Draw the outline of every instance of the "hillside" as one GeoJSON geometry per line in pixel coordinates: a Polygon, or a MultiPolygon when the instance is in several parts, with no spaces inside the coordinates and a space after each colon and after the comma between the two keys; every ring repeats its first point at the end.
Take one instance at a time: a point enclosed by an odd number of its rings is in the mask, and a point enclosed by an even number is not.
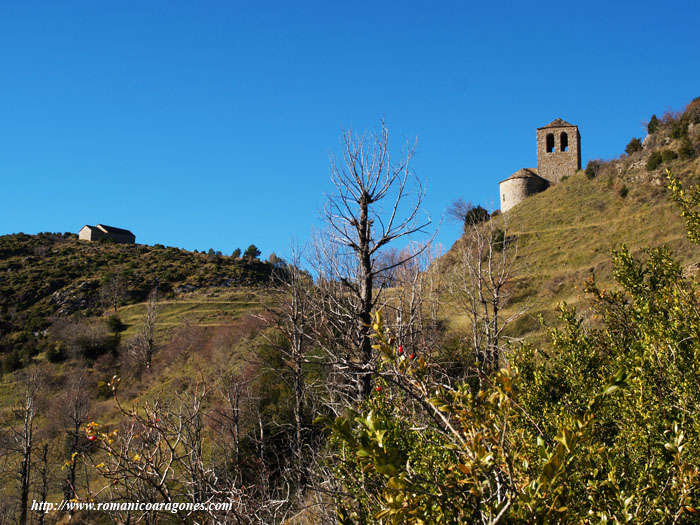
{"type": "Polygon", "coordinates": [[[157,285],[161,297],[172,300],[188,293],[212,289],[234,289],[244,286],[254,286],[267,282],[272,268],[271,264],[257,260],[228,257],[213,253],[205,254],[159,245],[152,246],[79,241],[74,234],[41,233],[37,235],[16,234],[0,236],[0,353],[7,353],[12,350],[22,353],[23,360],[36,353],[38,341],[36,335],[51,324],[53,320],[75,316],[85,317],[99,315],[106,311],[144,301],[152,288],[157,285]]]}
{"type": "MultiPolygon", "coordinates": [[[[4,373],[0,385],[0,451],[6,458],[0,480],[1,522],[11,522],[17,507],[17,473],[22,471],[22,453],[33,461],[31,496],[39,499],[92,498],[97,486],[104,501],[162,501],[164,489],[175,491],[174,501],[193,501],[206,492],[211,501],[231,494],[238,523],[317,523],[316,510],[335,524],[340,499],[350,507],[384,505],[361,499],[386,481],[366,466],[366,449],[333,457],[333,450],[357,422],[361,429],[343,445],[349,447],[377,439],[380,460],[411,457],[389,467],[425,471],[427,484],[409,494],[430,494],[439,477],[464,474],[468,454],[451,466],[450,451],[463,447],[443,441],[445,435],[420,411],[433,405],[433,392],[456,386],[472,404],[477,375],[495,372],[486,368],[473,375],[475,353],[461,331],[469,324],[466,315],[442,296],[443,313],[428,321],[425,310],[434,290],[446,290],[460,267],[459,253],[469,240],[465,234],[435,266],[443,288],[418,282],[435,274],[417,272],[405,281],[397,274],[387,302],[406,300],[407,328],[416,328],[417,337],[401,336],[387,313],[387,324],[398,339],[378,338],[381,364],[372,370],[372,391],[366,400],[354,398],[353,374],[343,375],[353,356],[342,356],[354,343],[341,331],[358,325],[325,323],[348,293],[343,287],[335,297],[304,273],[289,271],[279,289],[267,287],[275,264],[167,247],[79,242],[74,233],[0,236],[0,349],[4,373]],[[36,417],[33,449],[18,449],[10,438],[27,434],[22,415],[36,417]],[[330,439],[318,416],[335,417],[337,434],[330,439]],[[342,414],[370,407],[370,415],[345,421],[342,414]],[[337,477],[345,458],[362,466],[337,477]],[[39,407],[23,405],[32,391],[39,407]],[[385,446],[397,450],[384,459],[385,446]],[[170,447],[177,459],[161,453],[170,447]],[[354,474],[361,483],[347,484],[354,474]]],[[[506,334],[514,343],[525,340],[552,359],[527,361],[529,345],[513,345],[510,359],[528,364],[515,394],[522,396],[515,415],[528,403],[536,432],[525,419],[507,424],[521,426],[512,439],[524,439],[523,451],[552,438],[579,401],[586,407],[593,389],[577,400],[566,382],[578,378],[580,354],[588,349],[583,338],[574,338],[572,366],[546,337],[540,319],[550,325],[572,327],[556,320],[558,303],[567,302],[587,316],[592,302],[583,292],[585,280],[594,275],[602,289],[613,286],[611,251],[625,244],[638,256],[645,247],[669,245],[688,273],[698,272],[700,248],[686,240],[686,227],[666,187],[666,167],[688,185],[700,183],[700,112],[697,100],[681,115],[665,115],[646,140],[632,139],[626,153],[609,161],[592,161],[587,168],[501,214],[484,214],[478,228],[489,233],[487,245],[518,249],[507,283],[504,318],[528,305],[527,313],[509,326],[506,334]],[[502,234],[498,242],[489,227],[502,234]]],[[[489,425],[503,416],[495,404],[481,415],[466,412],[458,403],[441,405],[440,412],[458,407],[465,434],[482,423],[489,425]]],[[[615,369],[606,366],[579,381],[594,389],[615,369]]],[[[527,458],[519,487],[531,486],[529,465],[539,468],[539,456],[523,452],[527,458]]],[[[162,523],[203,522],[194,515],[162,516],[162,523]]],[[[90,514],[95,523],[111,522],[106,514],[90,514]]],[[[604,429],[618,421],[619,412],[610,412],[604,429]]],[[[475,440],[489,439],[490,429],[475,440]]],[[[625,296],[616,297],[626,310],[625,296]]]]}
{"type": "MultiPolygon", "coordinates": [[[[587,301],[582,291],[585,280],[594,274],[601,286],[606,287],[612,283],[611,251],[625,244],[636,254],[647,247],[668,245],[685,266],[692,270],[700,260],[700,248],[687,240],[685,224],[676,205],[671,201],[665,173],[667,167],[687,186],[699,184],[700,177],[700,99],[696,99],[682,114],[668,114],[658,121],[656,129],[643,141],[634,138],[628,147],[629,152],[609,161],[591,161],[586,169],[539,194],[530,197],[501,216],[495,216],[499,228],[507,230],[508,236],[517,241],[517,259],[514,265],[512,296],[505,312],[506,316],[527,304],[531,305],[527,313],[510,327],[509,335],[517,339],[541,332],[538,315],[550,322],[555,318],[557,304],[564,302],[586,309],[587,301]]],[[[442,261],[443,271],[454,266],[457,251],[467,242],[464,237],[457,241],[442,261]]],[[[464,316],[458,311],[450,314],[454,326],[464,326],[464,316]]]]}

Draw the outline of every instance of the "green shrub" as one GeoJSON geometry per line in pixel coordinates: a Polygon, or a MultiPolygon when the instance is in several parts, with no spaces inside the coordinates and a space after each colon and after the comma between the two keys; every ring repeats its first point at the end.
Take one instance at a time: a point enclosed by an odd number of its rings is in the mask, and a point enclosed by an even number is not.
{"type": "Polygon", "coordinates": [[[54,363],[58,363],[63,362],[66,358],[66,354],[62,345],[59,341],[58,343],[49,345],[46,351],[46,358],[48,362],[54,363]]]}
{"type": "Polygon", "coordinates": [[[473,207],[466,213],[465,218],[465,227],[470,226],[486,221],[491,217],[488,211],[479,205],[480,206],[473,207]]]}
{"type": "Polygon", "coordinates": [[[642,144],[641,139],[637,138],[632,138],[630,142],[628,144],[625,149],[625,151],[628,155],[632,155],[634,153],[642,150],[642,144]]]}
{"type": "Polygon", "coordinates": [[[671,130],[670,134],[673,139],[681,139],[688,135],[688,122],[685,118],[681,117],[680,119],[674,121],[671,125],[671,130]]]}
{"type": "Polygon", "coordinates": [[[15,350],[6,355],[2,363],[2,369],[3,373],[10,373],[15,371],[21,369],[23,365],[21,356],[19,351],[15,350]]]}
{"type": "Polygon", "coordinates": [[[587,178],[592,179],[596,177],[600,168],[603,162],[599,160],[589,160],[586,167],[585,172],[587,178]]]}
{"type": "Polygon", "coordinates": [[[498,252],[502,252],[506,242],[506,237],[504,231],[498,228],[496,228],[492,233],[492,238],[491,240],[493,248],[498,252]]]}
{"type": "Polygon", "coordinates": [[[653,171],[661,165],[663,161],[662,155],[659,151],[654,151],[649,157],[646,164],[646,171],[653,171]]]}
{"type": "Polygon", "coordinates": [[[653,114],[647,126],[647,130],[648,134],[652,134],[655,133],[658,129],[659,125],[659,121],[656,115],[654,114],[653,114]]]}
{"type": "Polygon", "coordinates": [[[113,334],[117,334],[124,331],[127,327],[121,320],[118,315],[109,315],[105,320],[106,324],[108,328],[113,334]]]}
{"type": "Polygon", "coordinates": [[[696,153],[696,148],[688,137],[685,137],[683,140],[679,149],[679,154],[682,159],[689,160],[695,157],[696,153]]]}
{"type": "Polygon", "coordinates": [[[244,253],[244,258],[249,259],[254,259],[258,258],[261,254],[261,251],[253,244],[251,244],[246,250],[244,253]]]}
{"type": "Polygon", "coordinates": [[[621,198],[625,198],[628,194],[629,190],[627,186],[626,185],[621,187],[618,193],[621,198]]]}
{"type": "Polygon", "coordinates": [[[674,151],[670,149],[665,149],[661,151],[662,160],[665,164],[677,158],[678,154],[674,151]]]}

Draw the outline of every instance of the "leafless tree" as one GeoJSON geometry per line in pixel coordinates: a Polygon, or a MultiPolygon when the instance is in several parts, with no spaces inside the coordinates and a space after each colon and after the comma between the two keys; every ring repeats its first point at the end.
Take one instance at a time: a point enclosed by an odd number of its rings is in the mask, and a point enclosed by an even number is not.
{"type": "MultiPolygon", "coordinates": [[[[201,503],[218,502],[231,502],[231,509],[208,509],[197,511],[182,509],[172,518],[184,523],[220,523],[257,524],[283,523],[290,514],[290,494],[288,486],[268,486],[265,479],[252,483],[244,483],[238,474],[230,471],[218,455],[206,451],[219,450],[222,426],[227,423],[220,410],[210,408],[217,389],[201,380],[188,392],[155,397],[147,402],[126,407],[122,404],[117,393],[119,379],[115,377],[111,384],[115,391],[115,402],[123,417],[117,432],[93,423],[87,425],[89,440],[109,455],[96,455],[100,462],[94,465],[103,483],[91,495],[92,499],[105,498],[111,501],[136,501],[158,503],[181,502],[201,503]]],[[[248,457],[249,464],[266,461],[264,443],[267,439],[267,430],[261,422],[263,416],[258,412],[250,420],[249,434],[260,433],[251,443],[259,446],[258,458],[248,457]]],[[[156,511],[138,511],[129,516],[125,513],[115,517],[122,522],[147,523],[160,522],[156,511]]],[[[243,382],[237,384],[249,394],[248,385],[243,382]]],[[[255,403],[252,412],[259,408],[259,403],[255,403]]],[[[265,478],[264,465],[261,477],[265,478]]],[[[238,406],[234,411],[238,418],[238,406]]]]}
{"type": "Polygon", "coordinates": [[[289,371],[291,386],[294,393],[293,411],[294,415],[294,447],[296,483],[301,486],[306,468],[304,464],[304,423],[305,401],[308,395],[305,368],[309,362],[308,355],[313,346],[313,326],[319,313],[316,300],[317,293],[311,275],[301,268],[301,250],[294,246],[288,265],[278,267],[273,271],[272,280],[273,285],[265,294],[272,294],[271,301],[269,297],[264,301],[266,317],[271,320],[283,337],[284,344],[277,346],[289,371]]]}
{"type": "Polygon", "coordinates": [[[112,273],[107,276],[100,288],[100,297],[105,309],[112,308],[116,314],[118,307],[122,299],[126,297],[127,291],[127,285],[125,277],[122,273],[112,273]]]}
{"type": "Polygon", "coordinates": [[[514,288],[513,278],[516,272],[517,244],[509,235],[506,218],[502,216],[500,220],[492,219],[486,222],[467,225],[464,234],[456,251],[457,255],[451,278],[450,294],[455,305],[466,314],[469,321],[471,345],[475,352],[482,371],[492,371],[498,367],[503,356],[503,333],[508,325],[526,313],[530,305],[525,305],[504,315],[504,308],[507,304],[514,288]]]}
{"type": "MultiPolygon", "coordinates": [[[[105,495],[112,501],[134,501],[168,503],[179,501],[202,503],[237,498],[240,494],[233,486],[220,479],[213,465],[205,460],[203,452],[208,445],[209,432],[205,430],[204,421],[206,415],[203,404],[209,393],[209,387],[199,384],[189,393],[175,394],[166,399],[157,398],[142,405],[127,408],[122,405],[116,392],[118,380],[115,376],[112,383],[115,393],[115,400],[124,419],[117,431],[104,431],[97,425],[92,423],[87,426],[87,431],[96,445],[108,453],[94,468],[105,482],[90,497],[95,498],[105,495]]],[[[154,523],[158,521],[157,513],[152,511],[137,512],[136,522],[154,523]]],[[[177,513],[176,517],[184,522],[193,522],[194,514],[186,510],[177,513]]],[[[118,518],[127,521],[129,516],[123,515],[118,518]]],[[[238,511],[234,504],[233,515],[238,511]]]]}
{"type": "Polygon", "coordinates": [[[464,223],[468,212],[474,208],[473,203],[465,201],[462,197],[458,197],[447,207],[446,212],[447,217],[455,222],[464,223]]]}
{"type": "Polygon", "coordinates": [[[21,460],[19,468],[19,524],[24,525],[28,522],[28,501],[30,489],[33,448],[35,444],[35,421],[38,411],[39,396],[45,380],[43,372],[37,366],[30,366],[28,370],[23,372],[21,382],[22,389],[19,401],[13,410],[14,417],[21,422],[18,428],[13,430],[14,449],[19,453],[21,460]]]}
{"type": "MultiPolygon", "coordinates": [[[[48,497],[49,483],[49,468],[48,451],[49,447],[48,443],[44,443],[42,450],[40,477],[41,481],[39,492],[39,501],[47,501],[48,497]]],[[[37,520],[39,525],[44,525],[46,513],[41,510],[38,513],[38,518],[37,520]]]]}
{"type": "Polygon", "coordinates": [[[138,369],[145,368],[150,369],[154,351],[154,342],[157,319],[158,301],[158,293],[157,286],[150,291],[146,304],[146,309],[143,319],[143,323],[138,333],[131,339],[127,343],[128,353],[136,363],[138,369]]]}
{"type": "Polygon", "coordinates": [[[56,411],[60,416],[61,423],[67,434],[68,442],[67,452],[68,474],[63,487],[64,495],[67,500],[77,498],[76,477],[76,472],[79,461],[80,453],[85,447],[84,434],[81,428],[87,421],[91,405],[87,380],[82,371],[75,371],[68,379],[66,386],[59,395],[55,407],[56,411]]]}
{"type": "MultiPolygon", "coordinates": [[[[371,375],[369,368],[372,357],[372,343],[370,337],[371,314],[381,299],[382,288],[377,286],[377,278],[395,266],[402,264],[404,260],[380,263],[381,251],[391,243],[424,230],[430,223],[430,218],[422,216],[421,206],[424,196],[424,188],[411,169],[411,162],[416,146],[407,142],[406,149],[397,160],[390,157],[387,126],[383,120],[379,130],[358,135],[351,130],[344,131],[341,138],[342,158],[331,156],[331,176],[336,192],[328,197],[324,212],[326,228],[317,253],[323,260],[324,274],[319,276],[329,283],[342,283],[346,305],[335,311],[339,316],[337,324],[343,319],[354,325],[352,352],[345,364],[356,379],[356,394],[358,398],[368,397],[371,387],[371,375]]],[[[327,314],[333,316],[333,308],[327,314]]]]}
{"type": "Polygon", "coordinates": [[[393,287],[390,299],[386,301],[384,308],[388,326],[394,336],[398,349],[407,356],[432,350],[436,345],[441,326],[440,315],[441,306],[439,280],[432,265],[437,258],[437,253],[430,245],[426,246],[413,244],[396,255],[397,259],[407,261],[396,267],[393,273],[393,287]]]}

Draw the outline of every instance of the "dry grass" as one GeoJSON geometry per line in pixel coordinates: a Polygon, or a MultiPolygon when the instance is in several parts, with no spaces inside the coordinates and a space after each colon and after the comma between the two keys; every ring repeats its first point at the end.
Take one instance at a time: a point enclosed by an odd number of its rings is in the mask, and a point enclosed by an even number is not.
{"type": "MultiPolygon", "coordinates": [[[[509,335],[517,339],[528,336],[538,342],[545,335],[536,318],[541,315],[548,323],[556,320],[556,306],[563,301],[585,310],[587,302],[581,291],[584,282],[592,273],[604,287],[613,285],[611,251],[625,244],[636,254],[644,248],[667,244],[685,266],[700,261],[700,248],[687,241],[685,226],[665,187],[660,183],[658,174],[647,175],[639,170],[616,177],[605,175],[590,180],[581,172],[544,192],[529,198],[506,214],[509,233],[517,238],[518,248],[517,272],[514,279],[520,289],[514,292],[513,299],[504,312],[505,316],[529,301],[535,301],[527,316],[510,326],[509,335]],[[626,197],[620,197],[619,188],[626,184],[630,190],[626,197]]],[[[697,176],[700,159],[676,166],[686,180],[694,180],[697,176]]],[[[452,327],[464,327],[466,322],[459,312],[452,311],[448,316],[452,327]]],[[[450,265],[454,260],[454,254],[448,252],[442,264],[450,265]]]]}

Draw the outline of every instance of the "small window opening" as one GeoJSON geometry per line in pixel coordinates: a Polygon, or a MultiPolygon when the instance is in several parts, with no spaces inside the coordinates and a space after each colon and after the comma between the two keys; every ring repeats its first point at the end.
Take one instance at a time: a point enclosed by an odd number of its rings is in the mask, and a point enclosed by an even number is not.
{"type": "Polygon", "coordinates": [[[560,136],[560,147],[562,152],[564,152],[568,151],[568,136],[566,132],[562,132],[560,136]]]}
{"type": "Polygon", "coordinates": [[[546,137],[546,152],[551,154],[554,150],[554,136],[552,133],[548,133],[546,137]]]}

